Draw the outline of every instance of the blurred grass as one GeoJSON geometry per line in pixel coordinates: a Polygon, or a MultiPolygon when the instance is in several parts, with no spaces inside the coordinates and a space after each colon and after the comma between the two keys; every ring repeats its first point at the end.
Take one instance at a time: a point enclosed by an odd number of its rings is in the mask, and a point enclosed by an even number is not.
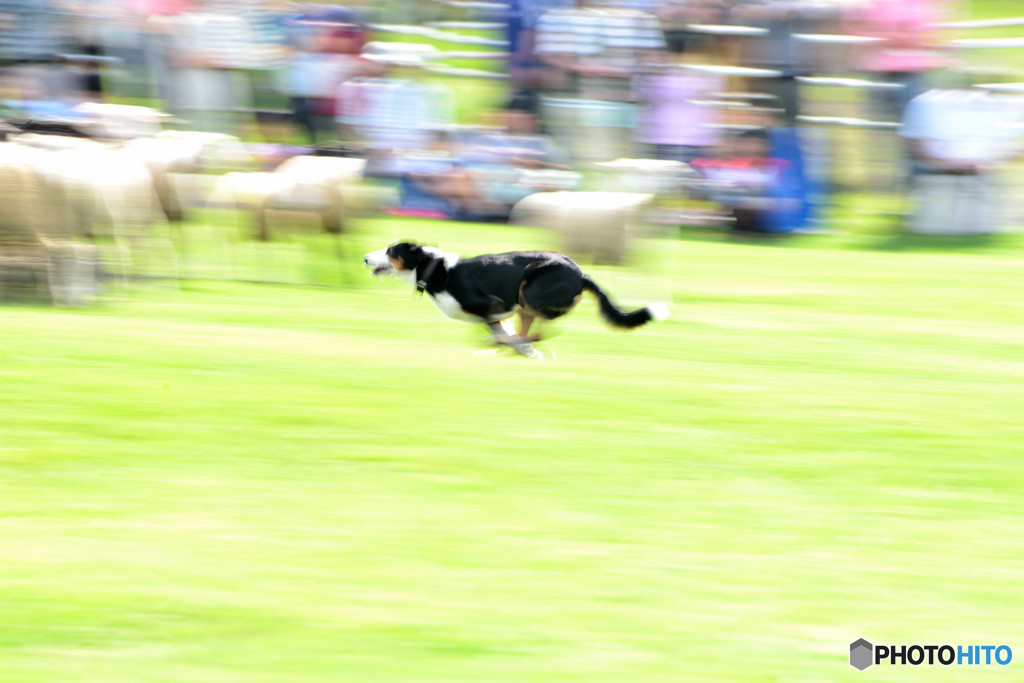
{"type": "MultiPolygon", "coordinates": [[[[826,681],[860,680],[846,662],[848,643],[862,635],[875,642],[1007,643],[1018,648],[1024,580],[1021,485],[1024,307],[1018,293],[1021,237],[927,239],[896,234],[887,215],[902,209],[898,198],[842,194],[828,221],[839,233],[794,240],[732,243],[710,231],[688,230],[684,240],[648,241],[631,270],[588,269],[625,304],[671,298],[675,318],[632,335],[608,332],[588,300],[542,344],[557,363],[471,355],[484,342],[478,329],[448,321],[397,283],[369,282],[354,257],[396,238],[415,238],[467,253],[552,245],[546,234],[515,227],[374,220],[341,245],[346,264],[320,236],[293,236],[274,246],[239,243],[200,222],[186,232],[186,275],[351,285],[345,289],[187,280],[180,291],[163,283],[110,284],[112,297],[94,310],[5,307],[0,340],[0,682],[343,681],[826,681]]],[[[500,93],[460,84],[460,120],[470,121],[500,93]]],[[[971,2],[971,19],[1018,14],[1017,3],[971,2]]],[[[1021,51],[978,51],[970,58],[1019,65],[1021,51]]],[[[978,671],[914,670],[921,677],[965,681],[978,671]]],[[[876,681],[910,680],[905,669],[872,669],[876,681]]],[[[984,672],[994,679],[1016,680],[1013,666],[984,672]]],[[[981,38],[1019,35],[1014,28],[971,33],[981,38]]]]}
{"type": "MultiPolygon", "coordinates": [[[[997,241],[958,253],[855,249],[840,236],[781,245],[692,239],[648,241],[631,269],[588,268],[624,305],[671,298],[674,319],[630,335],[607,331],[589,299],[541,344],[558,362],[471,355],[484,342],[479,330],[443,318],[397,282],[377,282],[338,265],[326,241],[300,243],[358,285],[345,289],[187,281],[182,291],[146,282],[90,311],[7,307],[0,342],[0,682],[326,681],[852,681],[864,676],[846,664],[849,642],[1021,644],[1024,506],[1021,501],[1024,310],[1016,283],[1024,263],[1018,249],[997,241]]],[[[545,233],[513,227],[384,220],[367,223],[345,247],[351,255],[404,236],[467,253],[549,245],[545,233]]],[[[884,668],[869,672],[874,681],[908,680],[909,671],[884,668]]],[[[927,671],[936,680],[965,680],[976,671],[927,671]]],[[[1015,665],[987,672],[992,679],[1015,680],[1015,665]]]]}

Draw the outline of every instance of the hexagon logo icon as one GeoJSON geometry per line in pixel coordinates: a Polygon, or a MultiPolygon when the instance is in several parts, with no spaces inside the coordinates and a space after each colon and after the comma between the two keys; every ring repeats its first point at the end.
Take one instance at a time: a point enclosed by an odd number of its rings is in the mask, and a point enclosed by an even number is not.
{"type": "Polygon", "coordinates": [[[864,638],[861,638],[850,644],[850,665],[859,670],[862,671],[873,664],[873,645],[864,638]]]}

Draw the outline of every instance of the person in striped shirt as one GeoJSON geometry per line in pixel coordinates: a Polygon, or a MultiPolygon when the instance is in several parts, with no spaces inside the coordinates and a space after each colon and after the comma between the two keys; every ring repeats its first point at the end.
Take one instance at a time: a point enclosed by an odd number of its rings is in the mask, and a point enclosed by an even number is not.
{"type": "Polygon", "coordinates": [[[558,83],[555,93],[542,98],[541,110],[544,122],[550,132],[578,163],[604,161],[628,155],[631,149],[631,131],[634,125],[636,94],[633,87],[633,76],[666,47],[659,20],[653,15],[643,11],[580,6],[575,8],[550,10],[540,17],[536,33],[536,52],[543,60],[556,69],[558,83]]]}

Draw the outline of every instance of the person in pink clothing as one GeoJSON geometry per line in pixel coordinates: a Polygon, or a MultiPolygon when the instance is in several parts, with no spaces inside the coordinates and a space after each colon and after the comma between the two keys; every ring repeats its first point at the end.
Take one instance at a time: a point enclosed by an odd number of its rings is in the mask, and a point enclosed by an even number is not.
{"type": "MultiPolygon", "coordinates": [[[[876,39],[859,47],[853,54],[854,66],[864,71],[868,79],[885,83],[892,87],[870,90],[867,116],[873,120],[891,124],[900,122],[910,101],[927,90],[930,73],[946,65],[947,58],[940,46],[938,31],[931,25],[943,19],[945,0],[870,0],[847,15],[849,30],[852,34],[876,39]]],[[[892,130],[872,131],[864,151],[867,161],[873,169],[866,179],[867,185],[877,191],[904,194],[918,168],[892,130]]]]}
{"type": "Polygon", "coordinates": [[[908,102],[926,90],[926,77],[929,72],[947,65],[947,60],[940,46],[933,24],[945,18],[945,2],[941,0],[870,0],[852,11],[849,17],[849,29],[854,35],[875,38],[875,42],[865,44],[856,55],[856,65],[871,77],[901,87],[876,91],[875,110],[872,114],[884,121],[894,123],[899,121],[908,102]]]}
{"type": "Polygon", "coordinates": [[[721,109],[712,104],[716,94],[726,90],[724,80],[720,75],[688,69],[683,64],[670,64],[657,71],[637,77],[636,90],[643,104],[639,114],[636,135],[637,142],[653,147],[654,158],[688,163],[699,156],[706,156],[708,150],[718,144],[719,136],[716,124],[720,123],[721,109]]]}

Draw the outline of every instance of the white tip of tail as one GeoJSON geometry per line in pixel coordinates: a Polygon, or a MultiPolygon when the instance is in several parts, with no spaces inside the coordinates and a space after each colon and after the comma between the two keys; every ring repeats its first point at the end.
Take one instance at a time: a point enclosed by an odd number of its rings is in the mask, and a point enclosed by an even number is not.
{"type": "Polygon", "coordinates": [[[648,312],[653,320],[657,320],[658,321],[663,320],[669,317],[669,310],[663,303],[658,302],[648,305],[647,308],[648,312]]]}

